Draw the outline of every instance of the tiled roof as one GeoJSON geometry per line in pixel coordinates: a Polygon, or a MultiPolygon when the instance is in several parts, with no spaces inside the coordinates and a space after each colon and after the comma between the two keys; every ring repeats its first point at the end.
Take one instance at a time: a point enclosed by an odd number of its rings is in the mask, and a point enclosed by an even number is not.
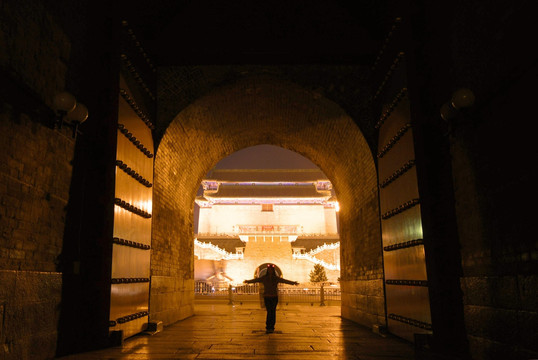
{"type": "Polygon", "coordinates": [[[216,193],[206,191],[204,197],[208,199],[213,198],[319,198],[330,197],[331,195],[330,191],[326,191],[318,192],[314,185],[221,185],[216,193]]]}
{"type": "Polygon", "coordinates": [[[319,180],[328,180],[324,173],[320,170],[314,169],[214,169],[205,180],[211,180],[231,182],[313,182],[319,180]]]}

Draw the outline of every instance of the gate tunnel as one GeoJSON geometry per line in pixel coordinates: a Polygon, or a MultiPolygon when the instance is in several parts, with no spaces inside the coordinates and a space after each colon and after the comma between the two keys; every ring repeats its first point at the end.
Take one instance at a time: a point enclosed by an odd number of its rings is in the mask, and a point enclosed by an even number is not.
{"type": "Polygon", "coordinates": [[[261,144],[276,145],[303,155],[319,167],[332,182],[340,204],[342,316],[369,327],[385,323],[383,283],[383,268],[376,169],[372,152],[359,128],[343,109],[330,100],[290,82],[275,79],[268,76],[253,76],[219,88],[199,98],[179,113],[169,125],[156,151],[155,164],[151,269],[152,277],[150,296],[150,321],[162,320],[165,325],[192,315],[194,307],[193,205],[200,181],[214,165],[226,156],[244,148],[261,144]],[[169,302],[169,296],[179,301],[169,302]]]}

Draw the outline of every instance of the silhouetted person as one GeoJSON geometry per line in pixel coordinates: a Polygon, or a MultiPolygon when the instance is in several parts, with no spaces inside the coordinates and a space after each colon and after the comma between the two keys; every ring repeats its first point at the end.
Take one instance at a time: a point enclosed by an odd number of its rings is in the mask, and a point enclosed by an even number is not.
{"type": "Polygon", "coordinates": [[[266,274],[258,278],[243,281],[246,283],[262,283],[264,286],[264,302],[267,313],[266,322],[266,333],[273,333],[276,320],[276,309],[278,302],[278,283],[284,283],[292,285],[298,285],[299,283],[295,281],[292,281],[281,278],[276,274],[274,266],[276,266],[269,263],[266,274]]]}

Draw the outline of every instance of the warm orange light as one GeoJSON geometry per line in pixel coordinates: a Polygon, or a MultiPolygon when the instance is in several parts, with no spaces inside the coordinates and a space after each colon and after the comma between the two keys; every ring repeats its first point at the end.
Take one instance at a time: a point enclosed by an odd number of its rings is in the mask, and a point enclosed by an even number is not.
{"type": "Polygon", "coordinates": [[[339,203],[337,202],[335,202],[335,211],[338,212],[339,212],[340,208],[339,203]]]}

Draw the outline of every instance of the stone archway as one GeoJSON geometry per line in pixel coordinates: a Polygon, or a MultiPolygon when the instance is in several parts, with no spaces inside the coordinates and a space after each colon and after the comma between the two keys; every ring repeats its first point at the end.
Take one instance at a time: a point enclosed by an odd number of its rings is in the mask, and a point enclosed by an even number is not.
{"type": "Polygon", "coordinates": [[[277,276],[282,277],[283,275],[282,271],[277,265],[270,263],[264,263],[260,265],[259,265],[254,272],[254,277],[260,277],[264,275],[267,271],[267,267],[270,265],[274,266],[277,276]]]}
{"type": "Polygon", "coordinates": [[[156,154],[154,186],[150,318],[168,324],[191,315],[193,310],[193,204],[198,186],[208,170],[223,158],[240,149],[259,144],[271,144],[294,151],[308,158],[326,174],[333,183],[340,205],[342,316],[368,326],[385,322],[383,284],[383,272],[376,170],[372,153],[359,129],[350,117],[335,103],[295,84],[260,76],[248,78],[220,88],[200,98],[177,115],[164,134],[156,154]]]}

